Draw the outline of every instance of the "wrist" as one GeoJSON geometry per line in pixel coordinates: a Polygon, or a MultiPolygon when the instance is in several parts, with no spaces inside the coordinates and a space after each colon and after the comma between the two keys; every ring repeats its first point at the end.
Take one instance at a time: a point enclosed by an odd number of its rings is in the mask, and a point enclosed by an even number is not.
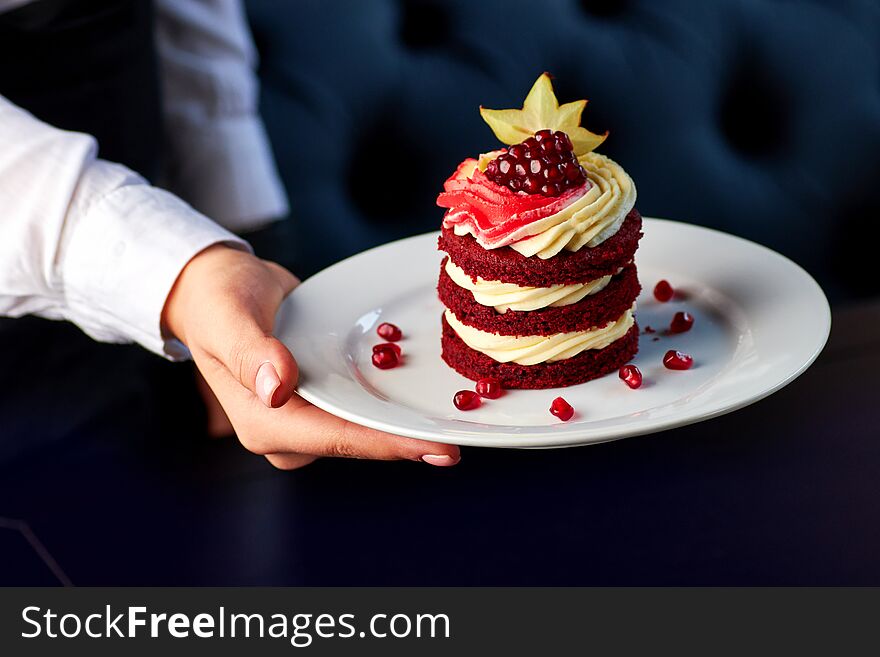
{"type": "Polygon", "coordinates": [[[161,316],[161,329],[164,337],[178,340],[187,345],[187,309],[192,309],[196,299],[193,292],[199,288],[199,281],[205,280],[204,270],[214,268],[219,261],[225,260],[231,253],[247,257],[247,254],[224,244],[214,244],[199,252],[190,259],[179,273],[167,297],[161,316]]]}

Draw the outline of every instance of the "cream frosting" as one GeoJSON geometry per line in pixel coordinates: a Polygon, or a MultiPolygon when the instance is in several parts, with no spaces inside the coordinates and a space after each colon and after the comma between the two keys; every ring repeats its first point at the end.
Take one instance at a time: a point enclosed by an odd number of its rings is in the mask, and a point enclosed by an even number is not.
{"type": "MultiPolygon", "coordinates": [[[[523,226],[512,234],[514,241],[509,246],[526,257],[537,255],[541,259],[551,258],[563,250],[576,251],[585,246],[594,247],[614,235],[635,205],[636,189],[632,180],[622,167],[609,158],[595,152],[588,152],[578,159],[586,173],[590,186],[584,194],[556,213],[523,226]]],[[[454,232],[458,235],[473,233],[473,228],[467,222],[454,225],[454,232]]]]}
{"type": "Polygon", "coordinates": [[[588,349],[601,349],[624,336],[634,323],[633,307],[624,313],[619,319],[600,328],[595,328],[587,331],[560,333],[547,336],[505,336],[480,330],[463,324],[450,309],[445,311],[446,321],[467,346],[486,355],[500,363],[512,362],[523,365],[531,365],[568,359],[588,349]]]}
{"type": "Polygon", "coordinates": [[[504,315],[508,310],[519,311],[531,311],[548,307],[559,307],[573,304],[604,289],[612,279],[611,274],[583,284],[561,284],[548,287],[530,287],[484,279],[478,276],[475,281],[450,259],[446,260],[445,271],[456,285],[471,292],[476,302],[482,305],[493,307],[498,312],[504,315]]]}

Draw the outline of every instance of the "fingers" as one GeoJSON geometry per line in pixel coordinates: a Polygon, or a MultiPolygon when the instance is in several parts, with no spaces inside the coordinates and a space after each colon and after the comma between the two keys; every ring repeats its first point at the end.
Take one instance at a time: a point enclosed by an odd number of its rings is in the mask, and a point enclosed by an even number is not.
{"type": "Polygon", "coordinates": [[[295,411],[297,424],[296,439],[296,451],[320,456],[343,457],[383,460],[408,460],[421,461],[438,466],[451,466],[460,462],[460,449],[456,446],[403,437],[364,427],[336,417],[312,405],[305,403],[295,411]]]}
{"type": "Polygon", "coordinates": [[[206,413],[206,427],[207,433],[210,438],[221,438],[233,436],[235,432],[233,427],[226,413],[221,404],[205,379],[197,368],[195,374],[196,387],[204,405],[206,413]]]}
{"type": "Polygon", "coordinates": [[[273,466],[281,470],[292,470],[301,468],[314,462],[318,457],[309,455],[297,454],[267,454],[265,457],[273,466]]]}
{"type": "Polygon", "coordinates": [[[199,363],[205,377],[231,419],[240,440],[249,450],[262,455],[273,455],[271,461],[280,463],[279,467],[295,463],[281,457],[292,455],[326,456],[389,460],[404,459],[423,462],[437,466],[452,466],[460,461],[460,452],[457,446],[406,438],[359,426],[336,417],[312,405],[295,395],[280,408],[270,411],[245,390],[220,362],[199,363]]]}

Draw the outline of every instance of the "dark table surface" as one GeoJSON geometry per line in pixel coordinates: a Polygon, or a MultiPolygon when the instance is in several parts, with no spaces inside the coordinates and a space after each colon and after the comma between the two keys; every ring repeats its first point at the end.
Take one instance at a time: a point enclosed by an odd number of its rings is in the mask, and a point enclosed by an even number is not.
{"type": "MultiPolygon", "coordinates": [[[[880,584],[880,330],[880,301],[835,308],[830,342],[816,363],[796,382],[769,398],[731,415],[668,432],[583,448],[546,451],[466,449],[459,467],[441,470],[417,464],[325,460],[293,473],[280,473],[230,440],[208,440],[167,409],[188,399],[174,388],[186,366],[161,365],[159,392],[129,391],[94,416],[79,417],[74,434],[12,455],[0,469],[0,580],[5,584],[50,584],[68,580],[80,585],[219,584],[451,584],[880,584]]],[[[78,389],[100,384],[102,367],[132,367],[130,351],[105,346],[82,380],[53,391],[71,413],[78,389]]]]}

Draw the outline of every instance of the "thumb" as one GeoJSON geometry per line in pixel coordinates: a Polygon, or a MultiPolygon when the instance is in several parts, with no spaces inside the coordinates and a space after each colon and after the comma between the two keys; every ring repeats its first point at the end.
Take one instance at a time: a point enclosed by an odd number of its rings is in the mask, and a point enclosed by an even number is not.
{"type": "Polygon", "coordinates": [[[226,359],[225,365],[240,384],[255,394],[265,406],[272,408],[283,406],[294,393],[298,377],[298,368],[295,360],[290,351],[278,340],[262,331],[254,324],[245,335],[240,336],[226,359]]]}
{"type": "Polygon", "coordinates": [[[292,397],[298,378],[298,366],[290,351],[271,334],[275,314],[284,298],[299,284],[299,280],[287,270],[274,262],[262,261],[262,265],[267,268],[278,289],[278,299],[267,306],[262,296],[255,304],[253,299],[234,309],[237,338],[233,341],[226,360],[226,366],[239,383],[256,395],[266,407],[275,408],[283,406],[292,397]]]}
{"type": "Polygon", "coordinates": [[[256,395],[265,406],[272,408],[283,406],[293,394],[298,377],[298,367],[291,353],[282,343],[273,337],[262,335],[245,342],[237,348],[238,352],[227,366],[240,383],[256,395]]]}
{"type": "Polygon", "coordinates": [[[244,374],[239,380],[243,386],[251,390],[269,409],[284,406],[293,394],[299,374],[299,369],[290,351],[274,337],[264,336],[258,344],[254,344],[251,353],[246,356],[248,364],[244,369],[244,374]]]}

